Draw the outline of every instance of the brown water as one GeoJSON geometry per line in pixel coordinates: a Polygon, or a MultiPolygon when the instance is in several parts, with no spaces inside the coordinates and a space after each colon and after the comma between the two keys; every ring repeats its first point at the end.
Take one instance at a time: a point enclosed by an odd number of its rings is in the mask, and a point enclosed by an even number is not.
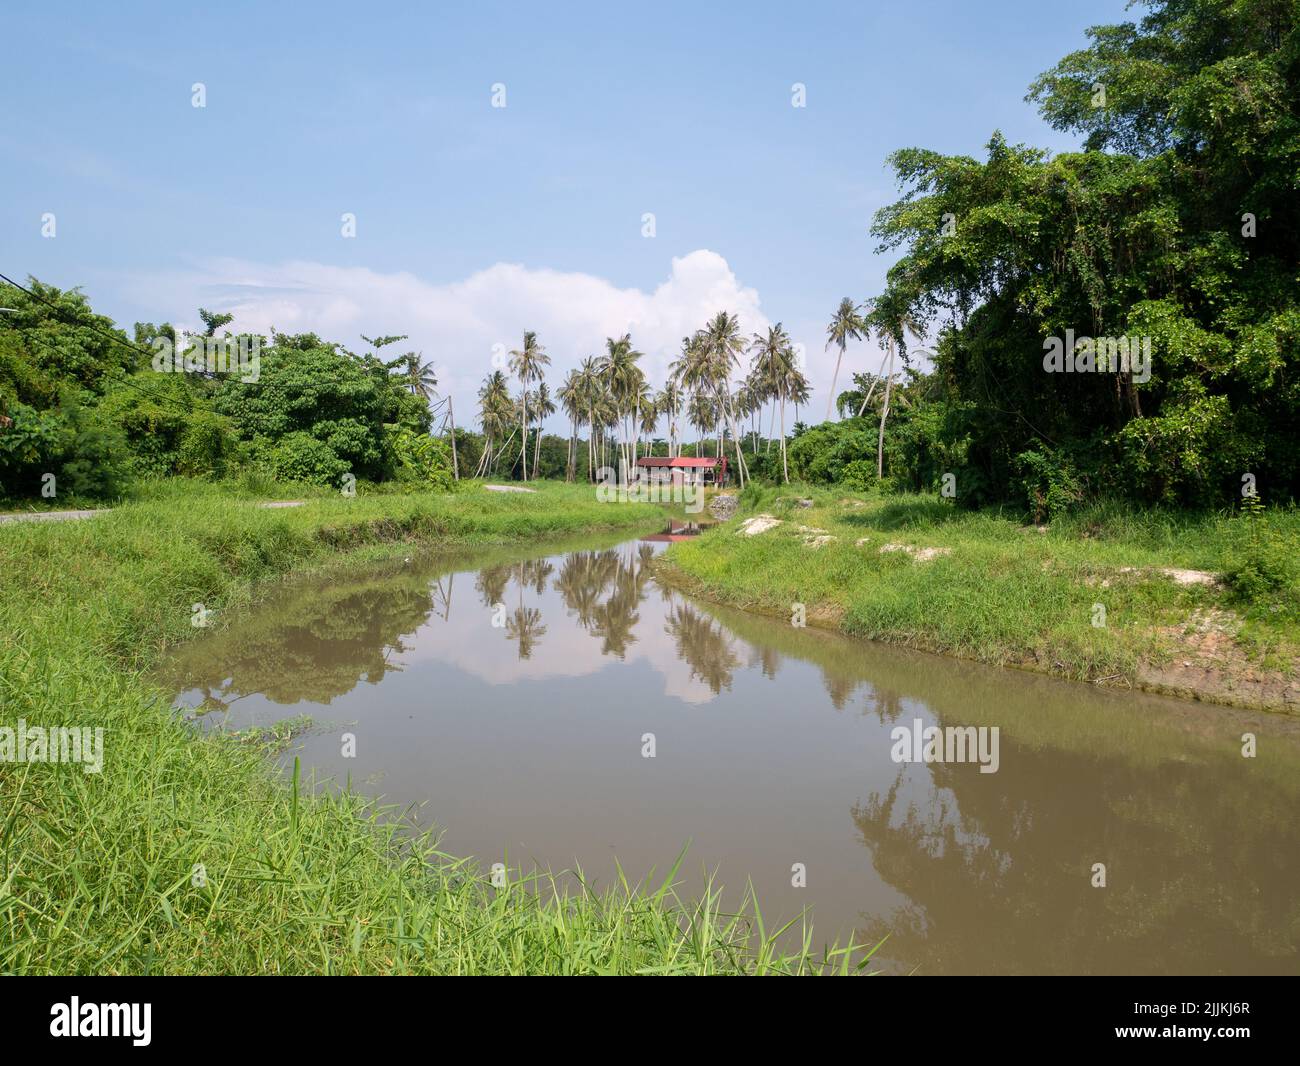
{"type": "Polygon", "coordinates": [[[180,649],[164,676],[205,727],[245,728],[308,713],[317,725],[282,757],[401,805],[420,804],[420,822],[445,827],[443,849],[481,860],[562,870],[578,864],[597,884],[613,878],[615,857],[633,879],[667,868],[689,840],[682,891],[699,888],[706,867],[737,893],[751,882],[769,920],[810,912],[818,941],[890,938],[878,957],[888,968],[925,973],[1266,973],[1300,971],[1300,721],[1104,690],[866,644],[692,601],[655,583],[649,563],[663,541],[605,542],[543,555],[503,552],[401,561],[359,576],[295,585],[227,628],[180,649]],[[891,728],[923,725],[998,727],[998,771],[982,774],[977,763],[894,762],[891,728]],[[1242,734],[1257,736],[1257,757],[1242,757],[1242,734]],[[356,757],[341,757],[345,732],[356,735],[356,757]],[[1092,886],[1097,863],[1105,865],[1106,887],[1092,886]],[[806,887],[792,885],[796,863],[806,869],[806,887]],[[644,758],[645,734],[654,734],[655,757],[644,758]]]}

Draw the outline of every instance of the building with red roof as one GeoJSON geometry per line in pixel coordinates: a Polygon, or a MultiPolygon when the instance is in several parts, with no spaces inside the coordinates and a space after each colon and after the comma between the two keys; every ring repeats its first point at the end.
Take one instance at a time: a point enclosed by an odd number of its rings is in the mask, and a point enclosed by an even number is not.
{"type": "Polygon", "coordinates": [[[637,467],[651,482],[668,483],[683,485],[725,485],[727,477],[727,461],[725,456],[720,458],[678,456],[673,457],[646,456],[637,459],[637,467]]]}

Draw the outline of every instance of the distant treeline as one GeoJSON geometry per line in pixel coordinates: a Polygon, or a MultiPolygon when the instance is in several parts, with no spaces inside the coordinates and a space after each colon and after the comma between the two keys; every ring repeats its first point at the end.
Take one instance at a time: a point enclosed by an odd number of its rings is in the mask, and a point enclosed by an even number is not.
{"type": "Polygon", "coordinates": [[[340,486],[348,479],[442,487],[451,484],[452,462],[447,443],[430,436],[432,418],[428,402],[431,373],[413,352],[385,360],[380,349],[401,337],[380,338],[360,354],[310,334],[261,337],[218,335],[231,316],[200,310],[206,333],[186,338],[169,325],[136,324],[132,338],[92,310],[80,292],[59,290],[32,280],[29,289],[0,284],[0,289],[0,417],[0,496],[10,500],[108,498],[122,493],[135,478],[177,475],[222,478],[250,468],[276,479],[340,486]]]}

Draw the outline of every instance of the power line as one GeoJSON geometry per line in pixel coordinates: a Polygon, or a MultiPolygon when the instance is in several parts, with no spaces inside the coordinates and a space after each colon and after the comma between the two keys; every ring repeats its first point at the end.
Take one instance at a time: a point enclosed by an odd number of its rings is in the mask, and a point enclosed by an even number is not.
{"type": "MultiPolygon", "coordinates": [[[[81,325],[88,328],[109,340],[128,348],[152,360],[153,354],[132,342],[124,340],[112,333],[101,328],[93,322],[83,321],[74,324],[81,325]]],[[[0,280],[4,281],[37,300],[57,313],[63,313],[64,309],[51,301],[15,281],[4,274],[0,272],[0,280]]]]}
{"type": "MultiPolygon", "coordinates": [[[[152,353],[101,328],[95,323],[83,320],[70,322],[63,317],[64,324],[81,326],[152,361],[152,353]]],[[[60,316],[64,315],[65,309],[0,272],[0,279],[16,288],[35,300],[41,303],[60,316]]],[[[142,395],[156,402],[169,402],[179,404],[183,402],[174,397],[151,392],[136,385],[128,375],[114,380],[133,389],[142,395]]],[[[183,409],[188,413],[192,412],[192,407],[187,405],[183,409]]]]}

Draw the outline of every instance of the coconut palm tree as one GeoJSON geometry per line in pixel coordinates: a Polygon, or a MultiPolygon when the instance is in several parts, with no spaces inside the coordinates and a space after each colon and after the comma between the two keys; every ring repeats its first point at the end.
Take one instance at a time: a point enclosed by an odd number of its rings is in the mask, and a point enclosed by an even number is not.
{"type": "Polygon", "coordinates": [[[525,331],[521,349],[511,351],[509,357],[510,368],[522,385],[522,404],[520,414],[520,429],[522,436],[520,458],[522,479],[527,482],[527,457],[528,387],[532,382],[541,380],[544,374],[543,367],[550,364],[550,357],[546,355],[544,349],[537,341],[535,332],[525,331]]]}
{"type": "Polygon", "coordinates": [[[660,413],[656,399],[649,393],[647,385],[647,390],[641,402],[640,417],[638,428],[639,433],[645,435],[647,440],[647,455],[652,454],[653,450],[653,436],[660,418],[660,413]]]}
{"type": "Polygon", "coordinates": [[[795,426],[799,425],[799,407],[808,405],[811,393],[811,386],[807,378],[796,366],[792,370],[789,387],[788,395],[795,408],[795,426]]]}
{"type": "Polygon", "coordinates": [[[484,448],[475,477],[481,476],[491,470],[496,458],[495,450],[496,442],[502,437],[513,415],[513,403],[509,394],[509,382],[500,370],[496,370],[486,377],[478,393],[481,429],[484,435],[484,448]]]}
{"type": "Polygon", "coordinates": [[[780,322],[768,328],[766,334],[754,333],[749,347],[754,367],[768,392],[775,397],[780,407],[780,450],[784,482],[789,482],[785,426],[785,405],[802,376],[795,365],[795,357],[792,342],[780,322]]]}
{"type": "Polygon", "coordinates": [[[632,454],[627,445],[631,436],[629,420],[634,418],[636,405],[644,392],[644,375],[636,364],[643,354],[633,349],[629,333],[619,338],[606,338],[606,355],[600,360],[599,367],[601,377],[615,408],[616,420],[620,430],[619,454],[621,466],[626,470],[631,466],[632,454]]]}
{"type": "Polygon", "coordinates": [[[754,413],[762,403],[755,390],[755,384],[751,375],[747,375],[733,396],[733,406],[739,419],[749,419],[751,431],[751,453],[756,453],[756,444],[754,440],[753,419],[754,413]]]}
{"type": "Polygon", "coordinates": [[[400,357],[407,386],[412,394],[428,401],[437,384],[437,380],[433,365],[421,361],[422,353],[409,352],[400,357]]]}
{"type": "Polygon", "coordinates": [[[542,432],[542,425],[545,419],[556,412],[557,408],[550,395],[548,386],[543,380],[539,385],[534,397],[534,404],[533,408],[538,424],[538,429],[535,443],[532,478],[536,481],[538,470],[542,432]]]}
{"type": "Polygon", "coordinates": [[[652,436],[658,417],[654,404],[653,394],[643,372],[638,369],[632,392],[628,399],[633,435],[632,461],[634,469],[638,458],[640,438],[643,432],[652,436]],[[650,416],[649,429],[646,429],[647,414],[650,416]]]}
{"type": "Polygon", "coordinates": [[[720,417],[730,430],[735,449],[737,485],[742,490],[747,480],[748,470],[744,459],[731,402],[730,381],[733,371],[741,367],[741,357],[746,349],[746,343],[740,332],[738,316],[720,310],[702,331],[703,377],[711,383],[720,417]]]}
{"type": "Polygon", "coordinates": [[[703,455],[703,437],[717,424],[716,407],[711,397],[705,391],[697,390],[691,393],[687,406],[688,419],[693,428],[697,429],[697,440],[694,454],[698,457],[703,455]]]}
{"type": "Polygon", "coordinates": [[[843,297],[827,329],[827,350],[834,343],[839,349],[828,402],[826,420],[830,420],[835,399],[838,374],[848,341],[865,339],[868,329],[860,308],[848,297],[843,297]]]}
{"type": "Polygon", "coordinates": [[[663,388],[655,398],[656,411],[667,417],[669,430],[668,457],[674,457],[677,453],[678,426],[677,421],[682,405],[682,396],[680,387],[675,377],[670,375],[663,388]]]}
{"type": "Polygon", "coordinates": [[[565,478],[566,482],[573,482],[576,477],[576,453],[579,428],[582,424],[583,410],[582,381],[580,369],[570,369],[557,393],[560,405],[570,422],[571,431],[568,443],[565,478]]]}
{"type": "Polygon", "coordinates": [[[710,344],[704,330],[699,330],[694,336],[683,339],[682,355],[672,364],[674,374],[691,395],[688,409],[690,422],[698,431],[696,455],[701,456],[704,435],[717,430],[722,416],[717,391],[717,364],[710,344]],[[707,416],[709,422],[700,421],[707,416]]]}
{"type": "MultiPolygon", "coordinates": [[[[889,316],[884,320],[883,331],[881,326],[877,326],[878,332],[884,331],[886,339],[886,356],[888,367],[885,376],[885,390],[879,425],[878,440],[878,479],[883,479],[883,446],[886,423],[888,417],[894,371],[894,358],[896,346],[903,346],[907,334],[911,334],[918,341],[923,339],[922,326],[904,312],[896,315],[885,313],[889,316]]],[[[874,382],[859,412],[864,410],[874,388],[874,382]]]]}
{"type": "Polygon", "coordinates": [[[578,377],[582,406],[588,427],[588,440],[586,444],[586,480],[594,482],[597,469],[598,448],[603,447],[601,436],[606,420],[608,401],[601,378],[601,365],[594,355],[588,355],[578,367],[578,377]]]}

